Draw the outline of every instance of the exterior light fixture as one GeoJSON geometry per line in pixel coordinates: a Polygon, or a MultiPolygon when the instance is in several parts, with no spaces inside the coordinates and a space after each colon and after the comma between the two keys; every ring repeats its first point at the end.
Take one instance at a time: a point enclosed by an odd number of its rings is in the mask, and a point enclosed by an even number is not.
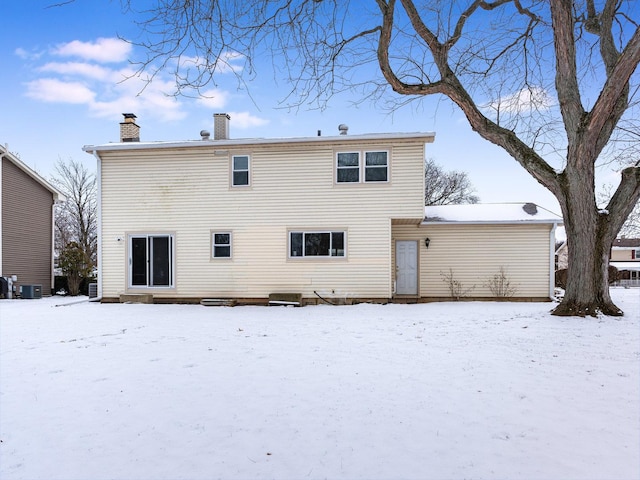
{"type": "Polygon", "coordinates": [[[429,248],[430,242],[430,238],[427,237],[425,240],[425,247],[428,248],[429,248]]]}

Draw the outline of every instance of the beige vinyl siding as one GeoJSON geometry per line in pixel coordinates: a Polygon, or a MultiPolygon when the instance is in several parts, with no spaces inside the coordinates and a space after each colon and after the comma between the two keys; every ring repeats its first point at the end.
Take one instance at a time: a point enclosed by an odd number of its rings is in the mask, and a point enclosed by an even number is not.
{"type": "Polygon", "coordinates": [[[389,297],[393,288],[388,268],[391,260],[391,218],[422,218],[424,143],[415,141],[388,143],[365,148],[385,148],[392,152],[390,163],[390,182],[381,184],[335,185],[334,180],[334,145],[275,145],[224,150],[222,156],[211,147],[102,152],[102,217],[103,297],[110,297],[145,289],[127,289],[127,234],[175,233],[175,290],[150,289],[158,297],[204,297],[217,296],[264,298],[276,291],[300,292],[307,297],[334,291],[336,295],[359,297],[389,297]],[[288,259],[288,234],[290,230],[313,231],[346,231],[347,253],[345,258],[288,259]],[[230,157],[235,154],[249,154],[251,158],[251,187],[230,187],[230,157]],[[211,231],[232,231],[232,258],[223,260],[211,258],[211,231]]]}
{"type": "Polygon", "coordinates": [[[449,287],[442,276],[451,270],[455,279],[461,282],[464,289],[475,287],[466,295],[472,297],[494,297],[486,283],[490,278],[499,273],[499,267],[503,267],[512,285],[517,287],[513,297],[526,298],[548,298],[550,286],[550,236],[551,225],[544,224],[512,225],[508,224],[480,225],[448,225],[410,226],[397,225],[393,227],[394,240],[419,239],[419,253],[420,271],[419,288],[421,297],[450,297],[449,287]],[[424,240],[427,236],[430,240],[429,248],[425,247],[424,240]]]}
{"type": "Polygon", "coordinates": [[[630,248],[612,248],[610,257],[610,261],[629,261],[636,260],[632,256],[632,250],[640,250],[640,247],[636,248],[630,248]]]}
{"type": "Polygon", "coordinates": [[[50,295],[52,284],[52,216],[53,194],[9,160],[3,158],[2,163],[2,257],[1,274],[6,275],[17,275],[18,279],[16,286],[32,284],[42,285],[42,295],[50,295]]]}

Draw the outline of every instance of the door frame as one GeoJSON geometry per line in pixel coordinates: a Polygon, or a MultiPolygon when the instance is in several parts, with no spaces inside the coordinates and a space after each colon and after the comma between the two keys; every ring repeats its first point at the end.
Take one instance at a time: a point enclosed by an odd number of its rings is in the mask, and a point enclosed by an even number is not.
{"type": "Polygon", "coordinates": [[[404,239],[397,239],[394,243],[394,296],[411,297],[419,297],[420,287],[420,264],[419,257],[420,253],[419,242],[418,240],[404,239]],[[402,242],[407,243],[411,243],[415,245],[415,273],[416,279],[415,286],[416,284],[415,293],[398,293],[398,287],[399,267],[398,260],[398,244],[402,242]]]}

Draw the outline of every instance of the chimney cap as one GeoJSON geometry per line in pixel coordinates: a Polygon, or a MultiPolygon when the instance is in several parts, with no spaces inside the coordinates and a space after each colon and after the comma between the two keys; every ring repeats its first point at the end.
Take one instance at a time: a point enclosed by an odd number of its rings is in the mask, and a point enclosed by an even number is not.
{"type": "Polygon", "coordinates": [[[135,120],[137,117],[135,114],[131,113],[123,113],[124,118],[124,122],[122,123],[134,123],[135,125],[135,120]]]}

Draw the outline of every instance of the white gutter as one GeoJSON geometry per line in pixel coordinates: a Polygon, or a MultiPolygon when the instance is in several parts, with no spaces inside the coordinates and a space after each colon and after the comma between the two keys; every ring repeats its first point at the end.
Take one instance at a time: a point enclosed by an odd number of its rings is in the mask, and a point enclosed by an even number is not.
{"type": "Polygon", "coordinates": [[[138,150],[151,149],[164,149],[183,148],[204,147],[220,149],[235,147],[285,144],[328,143],[332,144],[371,141],[409,140],[422,139],[427,143],[434,143],[435,133],[431,132],[413,132],[411,133],[382,133],[372,134],[306,137],[276,138],[254,138],[210,140],[163,141],[157,142],[123,142],[98,145],[86,145],[81,149],[89,154],[98,151],[138,150]]]}
{"type": "Polygon", "coordinates": [[[93,301],[101,301],[102,297],[102,288],[103,280],[102,275],[103,267],[102,252],[102,202],[101,167],[101,159],[97,151],[92,152],[96,160],[96,170],[97,192],[97,253],[96,257],[97,261],[97,269],[98,273],[97,278],[97,298],[91,300],[93,301]]]}

